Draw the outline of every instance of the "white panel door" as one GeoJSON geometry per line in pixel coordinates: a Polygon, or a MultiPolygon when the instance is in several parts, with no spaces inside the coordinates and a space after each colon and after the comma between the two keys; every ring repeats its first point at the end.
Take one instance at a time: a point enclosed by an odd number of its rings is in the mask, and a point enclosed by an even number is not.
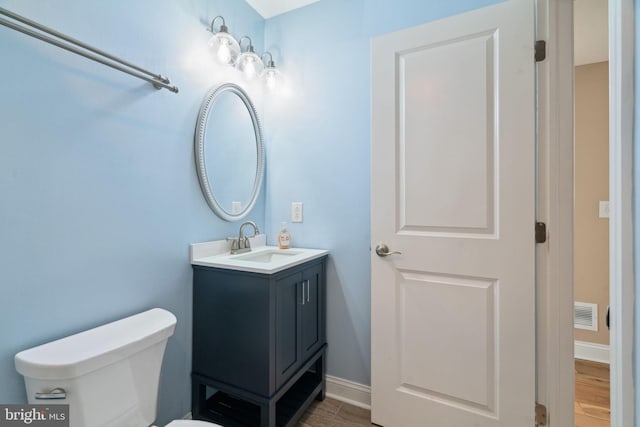
{"type": "Polygon", "coordinates": [[[388,427],[530,427],[534,426],[535,382],[535,266],[534,215],[535,175],[534,2],[527,0],[513,0],[376,38],[372,44],[372,422],[388,427]],[[374,249],[381,243],[402,254],[379,256],[374,249]]]}

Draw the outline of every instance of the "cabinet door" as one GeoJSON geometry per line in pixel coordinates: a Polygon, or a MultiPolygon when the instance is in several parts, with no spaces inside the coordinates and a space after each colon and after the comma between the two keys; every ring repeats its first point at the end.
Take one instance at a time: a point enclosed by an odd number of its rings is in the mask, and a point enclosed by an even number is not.
{"type": "Polygon", "coordinates": [[[276,331],[275,335],[276,345],[275,363],[276,371],[276,387],[282,385],[297,369],[301,362],[299,349],[300,339],[300,332],[299,328],[300,322],[300,312],[299,308],[302,302],[302,293],[300,284],[301,280],[301,274],[297,273],[283,278],[276,282],[276,308],[275,312],[276,322],[276,331]]]}
{"type": "Polygon", "coordinates": [[[302,282],[304,302],[301,308],[302,315],[301,324],[302,339],[301,337],[302,351],[301,359],[305,360],[315,352],[324,342],[324,291],[322,285],[322,279],[321,275],[323,274],[322,264],[318,264],[302,271],[302,282]]]}

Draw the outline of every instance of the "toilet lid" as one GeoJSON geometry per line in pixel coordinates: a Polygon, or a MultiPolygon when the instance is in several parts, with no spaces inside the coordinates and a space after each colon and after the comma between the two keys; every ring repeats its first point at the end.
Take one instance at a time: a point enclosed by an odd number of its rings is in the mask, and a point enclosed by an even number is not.
{"type": "Polygon", "coordinates": [[[213,423],[203,421],[193,420],[175,420],[171,422],[165,427],[222,427],[218,425],[213,423]]]}

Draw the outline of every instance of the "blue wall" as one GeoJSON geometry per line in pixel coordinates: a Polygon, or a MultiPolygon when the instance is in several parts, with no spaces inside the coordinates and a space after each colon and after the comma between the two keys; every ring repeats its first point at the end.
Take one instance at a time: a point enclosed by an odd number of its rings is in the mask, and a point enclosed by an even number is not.
{"type": "MultiPolygon", "coordinates": [[[[219,0],[104,2],[0,0],[0,5],[166,75],[180,87],[180,95],[155,90],[137,80],[0,27],[0,268],[0,334],[0,403],[24,401],[22,378],[14,372],[13,356],[18,350],[156,306],[165,307],[176,314],[180,322],[167,350],[162,382],[159,424],[184,414],[189,410],[191,279],[187,244],[235,235],[238,225],[225,223],[214,216],[202,198],[195,173],[192,144],[199,103],[209,87],[227,78],[203,50],[209,34],[204,29],[214,15],[223,14],[234,36],[251,35],[257,51],[271,50],[278,66],[289,76],[291,93],[268,99],[264,116],[267,152],[266,192],[250,217],[274,239],[283,220],[289,220],[291,201],[304,202],[304,224],[289,224],[294,246],[329,248],[331,252],[328,287],[329,374],[364,384],[370,383],[370,195],[370,38],[376,36],[490,4],[496,0],[328,0],[264,21],[242,0],[219,0]]],[[[640,340],[640,322],[635,330],[640,340]]]]}
{"type": "MultiPolygon", "coordinates": [[[[179,94],[155,90],[149,84],[0,26],[0,366],[0,403],[23,402],[26,398],[22,378],[14,370],[13,355],[23,349],[153,307],[165,307],[178,317],[177,333],[169,340],[161,385],[159,424],[184,415],[190,408],[191,274],[188,256],[188,244],[220,238],[237,233],[238,225],[222,222],[210,211],[202,197],[195,172],[193,138],[199,105],[208,88],[225,77],[204,49],[210,33],[204,29],[215,15],[223,14],[233,35],[251,34],[258,51],[263,49],[264,20],[243,1],[231,0],[44,1],[0,0],[1,6],[169,77],[181,89],[179,94]]],[[[250,218],[264,225],[264,196],[250,218]]]]}
{"type": "Polygon", "coordinates": [[[291,201],[304,202],[304,224],[289,224],[293,245],[325,248],[331,251],[328,278],[328,337],[329,343],[328,374],[365,384],[370,384],[370,83],[370,39],[375,36],[484,6],[496,2],[491,0],[458,0],[452,1],[430,0],[324,0],[266,21],[265,47],[272,50],[277,63],[290,78],[290,93],[268,103],[266,122],[268,167],[266,224],[269,237],[277,234],[281,221],[289,220],[291,201]]]}

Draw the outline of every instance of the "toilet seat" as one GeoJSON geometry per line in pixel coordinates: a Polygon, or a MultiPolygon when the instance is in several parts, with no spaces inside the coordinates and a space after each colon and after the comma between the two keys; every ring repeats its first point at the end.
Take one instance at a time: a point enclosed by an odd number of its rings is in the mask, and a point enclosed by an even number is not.
{"type": "Polygon", "coordinates": [[[209,422],[194,420],[175,420],[171,422],[165,427],[221,427],[221,426],[209,422]]]}

